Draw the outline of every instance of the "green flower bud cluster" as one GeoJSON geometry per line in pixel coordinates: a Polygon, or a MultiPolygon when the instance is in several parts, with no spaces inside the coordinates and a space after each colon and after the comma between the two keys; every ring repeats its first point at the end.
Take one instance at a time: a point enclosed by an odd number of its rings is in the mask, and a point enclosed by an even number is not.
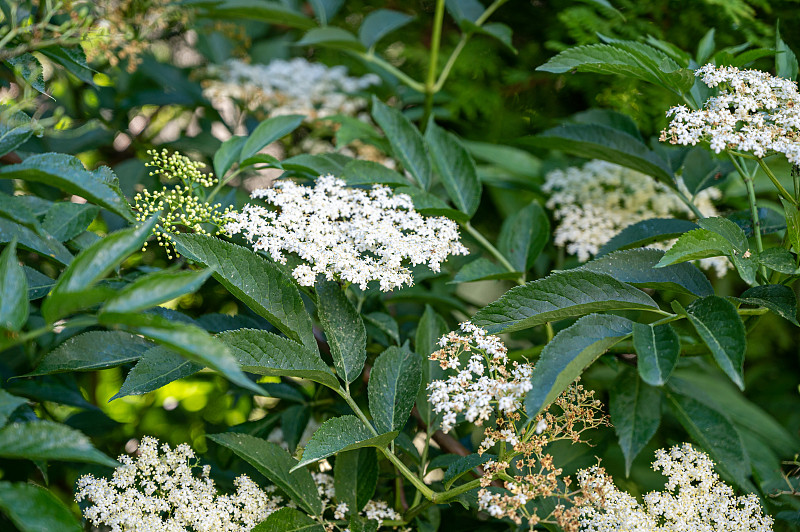
{"type": "Polygon", "coordinates": [[[232,207],[228,207],[223,210],[220,203],[210,204],[205,199],[207,195],[205,190],[216,185],[219,180],[203,172],[206,164],[191,159],[176,152],[171,154],[166,150],[159,151],[149,149],[148,153],[153,159],[146,165],[155,169],[149,175],[158,176],[168,183],[159,191],[151,192],[145,189],[134,197],[137,221],[143,221],[159,212],[159,222],[153,229],[158,244],[165,248],[168,258],[178,257],[178,253],[175,249],[172,234],[186,231],[207,235],[217,235],[222,233],[224,224],[228,222],[232,207]],[[169,184],[178,181],[175,185],[169,184]]]}

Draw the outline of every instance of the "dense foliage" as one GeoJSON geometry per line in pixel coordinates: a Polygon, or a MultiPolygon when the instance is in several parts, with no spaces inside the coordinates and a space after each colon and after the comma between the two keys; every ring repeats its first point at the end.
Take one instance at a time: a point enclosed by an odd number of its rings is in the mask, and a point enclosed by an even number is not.
{"type": "Polygon", "coordinates": [[[800,527],[800,394],[796,282],[800,277],[800,102],[794,2],[749,0],[683,2],[466,0],[409,2],[262,0],[0,0],[0,530],[37,530],[509,530],[794,530],[800,527]]]}

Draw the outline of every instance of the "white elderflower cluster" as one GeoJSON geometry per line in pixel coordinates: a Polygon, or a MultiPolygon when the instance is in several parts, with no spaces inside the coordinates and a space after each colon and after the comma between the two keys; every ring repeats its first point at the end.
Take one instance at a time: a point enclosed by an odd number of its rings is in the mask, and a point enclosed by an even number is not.
{"type": "MultiPolygon", "coordinates": [[[[693,215],[688,207],[667,186],[644,174],[606,161],[593,160],[580,167],[570,167],[565,170],[555,170],[547,174],[542,190],[551,194],[545,206],[551,209],[558,224],[554,232],[554,243],[584,262],[597,254],[601,247],[622,230],[635,223],[652,218],[668,218],[677,215],[693,215]]],[[[694,199],[695,205],[704,216],[718,216],[713,202],[721,197],[720,191],[713,186],[698,193],[694,199]]],[[[722,256],[699,261],[701,267],[715,270],[718,276],[724,275],[730,267],[728,260],[722,256]]],[[[650,245],[660,249],[668,249],[673,242],[650,245]]]]}
{"type": "Polygon", "coordinates": [[[691,110],[685,106],[672,107],[666,114],[673,118],[668,128],[661,132],[661,140],[674,144],[693,145],[706,141],[717,154],[728,149],[751,153],[757,157],[763,157],[772,153],[783,153],[792,164],[800,164],[800,111],[797,107],[800,97],[796,82],[756,70],[740,70],[734,67],[717,67],[712,64],[707,64],[695,72],[708,87],[720,87],[717,95],[709,98],[701,110],[691,110]]]}
{"type": "Polygon", "coordinates": [[[405,260],[412,265],[425,264],[436,273],[449,255],[466,255],[469,251],[460,243],[457,223],[443,217],[424,217],[415,211],[411,198],[404,194],[395,194],[388,187],[376,185],[369,191],[346,187],[344,181],[329,175],[319,177],[314,187],[300,186],[291,181],[278,181],[273,188],[254,190],[252,198],[263,198],[273,209],[252,205],[245,206],[240,213],[229,213],[230,222],[225,225],[225,231],[232,235],[242,233],[255,249],[264,251],[281,264],[287,263],[286,253],[295,254],[304,262],[293,269],[292,274],[302,286],[313,286],[318,275],[323,274],[329,280],[337,279],[357,284],[364,290],[370,281],[379,281],[381,291],[389,291],[400,286],[413,284],[412,272],[403,264],[405,260]]]}
{"type": "Polygon", "coordinates": [[[668,449],[657,450],[653,470],[662,472],[668,479],[664,491],[655,491],[644,495],[644,505],[640,506],[634,497],[617,489],[603,469],[597,466],[587,470],[578,471],[577,479],[585,499],[579,503],[581,530],[585,532],[607,532],[623,530],[637,532],[772,532],[772,518],[763,514],[758,497],[754,494],[736,496],[732,488],[720,480],[714,469],[714,464],[707,454],[696,450],[688,443],[668,449]]]}
{"type": "MultiPolygon", "coordinates": [[[[532,365],[514,363],[508,368],[507,349],[499,337],[487,334],[485,330],[468,321],[459,325],[464,335],[452,331],[441,338],[439,344],[442,349],[430,355],[430,359],[439,361],[442,369],[454,369],[458,372],[444,380],[434,380],[428,384],[428,399],[436,413],[443,413],[442,430],[445,434],[455,426],[459,413],[468,421],[480,425],[495,415],[512,420],[518,419],[524,397],[531,388],[530,378],[532,365]],[[469,353],[469,358],[462,369],[461,353],[469,353]]],[[[478,451],[483,452],[490,448],[498,441],[504,441],[515,447],[520,441],[512,422],[507,425],[487,434],[478,451]]]]}
{"type": "MultiPolygon", "coordinates": [[[[333,511],[333,517],[337,520],[344,520],[351,510],[345,502],[339,502],[335,506],[332,502],[336,495],[335,490],[335,483],[333,475],[323,472],[312,472],[311,475],[317,487],[318,493],[323,501],[326,509],[329,508],[333,511]]],[[[369,500],[359,514],[369,520],[378,521],[378,527],[382,526],[384,520],[401,520],[402,516],[393,509],[384,501],[369,500]]]]}
{"type": "Polygon", "coordinates": [[[218,78],[204,83],[204,94],[215,107],[224,107],[232,100],[243,104],[250,112],[265,108],[271,116],[291,114],[301,114],[313,119],[339,114],[354,116],[367,108],[367,101],[354,94],[380,83],[380,78],[372,73],[361,77],[348,77],[346,68],[342,66],[329,67],[320,63],[312,63],[301,57],[288,60],[275,60],[266,65],[245,63],[239,60],[230,60],[221,67],[212,69],[211,74],[218,78]]]}
{"type": "Polygon", "coordinates": [[[110,480],[87,475],[79,479],[75,498],[77,502],[88,500],[91,504],[84,509],[84,516],[96,527],[107,527],[113,532],[244,532],[250,530],[282,506],[282,497],[271,495],[275,488],[262,490],[244,474],[233,481],[238,491],[229,495],[219,495],[214,482],[210,477],[210,466],[204,466],[199,477],[191,473],[196,457],[194,451],[184,443],[173,449],[167,444],[160,445],[154,437],[144,437],[139,447],[139,455],[135,458],[125,455],[118,457],[122,465],[115,470],[110,480]]]}

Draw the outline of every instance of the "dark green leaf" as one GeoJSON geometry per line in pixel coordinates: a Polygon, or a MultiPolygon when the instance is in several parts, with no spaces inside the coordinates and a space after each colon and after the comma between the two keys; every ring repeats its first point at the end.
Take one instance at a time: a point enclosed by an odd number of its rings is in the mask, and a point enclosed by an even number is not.
{"type": "Polygon", "coordinates": [[[190,376],[204,368],[204,364],[199,364],[188,360],[178,353],[163,346],[156,346],[144,352],[136,364],[128,374],[120,389],[109,401],[131,395],[141,395],[158,389],[174,381],[190,376]]]}
{"type": "Polygon", "coordinates": [[[375,425],[376,430],[382,433],[402,429],[409,417],[422,383],[422,373],[420,356],[400,347],[388,347],[376,360],[370,372],[368,387],[369,406],[375,425]]]}
{"type": "Polygon", "coordinates": [[[696,57],[696,62],[700,65],[704,65],[713,54],[716,47],[714,38],[715,34],[715,28],[710,28],[698,43],[696,57]]]}
{"type": "Polygon", "coordinates": [[[466,149],[461,143],[458,138],[436,125],[431,116],[425,132],[425,136],[434,166],[448,194],[457,208],[471,217],[479,206],[482,191],[474,162],[466,149]]]}
{"type": "Polygon", "coordinates": [[[800,253],[800,210],[787,201],[783,198],[780,198],[784,209],[787,225],[787,236],[794,249],[795,253],[800,253]]]}
{"type": "Polygon", "coordinates": [[[660,386],[667,382],[677,363],[680,353],[680,339],[676,333],[669,324],[654,326],[650,324],[635,323],[633,330],[633,342],[637,355],[637,367],[642,380],[651,386],[660,386]]]}
{"type": "Polygon", "coordinates": [[[249,136],[244,144],[241,148],[239,155],[239,162],[243,161],[257,154],[261,149],[292,132],[301,124],[305,117],[301,115],[280,115],[261,122],[249,136]]]}
{"type": "Polygon", "coordinates": [[[697,146],[688,151],[684,160],[682,174],[683,181],[692,196],[707,188],[715,185],[733,170],[731,163],[717,160],[712,158],[707,149],[697,146]]]}
{"type": "Polygon", "coordinates": [[[311,475],[307,469],[297,467],[297,461],[277,445],[246,434],[236,433],[224,433],[207,436],[212,441],[230,449],[237,455],[252,465],[262,474],[276,485],[304,510],[315,515],[321,515],[324,508],[311,475]]]}
{"type": "Polygon", "coordinates": [[[362,160],[352,160],[345,166],[341,177],[349,186],[367,185],[376,184],[376,183],[395,186],[405,186],[409,184],[409,180],[397,172],[386,167],[381,164],[372,161],[362,160]]]}
{"type": "Polygon", "coordinates": [[[359,29],[359,38],[363,45],[369,48],[373,46],[383,37],[411,22],[415,17],[399,12],[386,9],[378,9],[368,14],[365,18],[359,29]]]}
{"type": "Polygon", "coordinates": [[[17,112],[0,124],[0,156],[6,155],[27,141],[33,135],[33,130],[30,119],[25,113],[17,112]]]}
{"type": "MultiPolygon", "coordinates": [[[[443,376],[443,371],[437,362],[429,360],[429,355],[441,348],[437,342],[449,331],[446,321],[436,313],[430,305],[426,304],[425,310],[418,323],[415,338],[415,351],[421,355],[423,359],[422,368],[423,382],[428,383],[443,376]]],[[[418,393],[416,404],[420,415],[425,423],[430,424],[433,416],[431,405],[427,399],[427,391],[423,386],[418,393]]]]}
{"type": "Polygon", "coordinates": [[[39,532],[48,531],[71,532],[81,532],[83,528],[70,510],[54,495],[46,489],[33,484],[17,483],[2,481],[0,485],[0,509],[5,513],[20,532],[39,532]]]}
{"type": "Polygon", "coordinates": [[[488,259],[484,258],[479,258],[463,266],[455,276],[452,283],[463,283],[483,280],[510,279],[518,278],[521,274],[520,272],[510,272],[505,268],[494,263],[488,259]]]}
{"type": "Polygon", "coordinates": [[[700,227],[704,229],[712,232],[725,238],[738,253],[743,253],[749,248],[747,238],[743,230],[735,223],[725,218],[719,217],[711,217],[702,219],[697,222],[700,227]]]}
{"type": "Polygon", "coordinates": [[[0,328],[12,331],[19,331],[26,322],[29,314],[29,308],[27,278],[23,269],[18,260],[16,253],[16,240],[5,246],[0,256],[0,328]]]}
{"type": "Polygon", "coordinates": [[[28,206],[24,204],[20,197],[8,195],[0,192],[0,216],[27,227],[35,232],[40,232],[41,227],[39,222],[32,210],[28,206]]]}
{"type": "Polygon", "coordinates": [[[448,467],[444,475],[443,482],[448,490],[456,480],[468,472],[490,460],[494,460],[497,456],[487,453],[480,454],[474,453],[460,458],[448,467]]]}
{"type": "Polygon", "coordinates": [[[327,338],[337,374],[348,383],[352,382],[358,377],[362,370],[366,359],[366,331],[362,320],[358,312],[348,299],[340,286],[335,281],[317,281],[316,290],[318,297],[318,314],[327,338]]]}
{"type": "Polygon", "coordinates": [[[336,161],[327,155],[318,155],[300,154],[282,161],[281,166],[284,169],[300,176],[315,179],[319,176],[329,174],[337,176],[343,172],[343,167],[336,161]]]}
{"type": "Polygon", "coordinates": [[[10,416],[13,414],[16,409],[27,402],[24,398],[13,395],[2,389],[0,389],[0,427],[4,426],[7,422],[10,416]]]}
{"type": "Polygon", "coordinates": [[[397,322],[388,314],[380,312],[373,312],[362,316],[365,321],[371,325],[377,328],[397,344],[400,344],[400,337],[399,328],[397,322]]]}
{"type": "Polygon", "coordinates": [[[150,308],[172,300],[183,295],[197,291],[213,272],[209,269],[198,271],[177,271],[164,270],[145,275],[137,279],[108,300],[102,308],[102,312],[136,312],[150,308]]]}
{"type": "Polygon", "coordinates": [[[281,161],[275,157],[271,155],[263,153],[259,153],[240,162],[240,167],[245,167],[259,165],[268,165],[269,167],[281,169],[283,168],[281,161]]]}
{"type": "Polygon", "coordinates": [[[366,51],[365,47],[353,34],[346,30],[336,27],[323,27],[319,28],[312,28],[305,34],[301,40],[296,43],[297,46],[311,46],[320,45],[336,49],[350,50],[360,52],[366,51]]]}
{"type": "Polygon", "coordinates": [[[93,447],[88,438],[80,432],[65,425],[50,421],[39,421],[26,423],[13,423],[0,429],[0,457],[7,458],[38,460],[56,460],[94,463],[111,467],[115,467],[119,464],[93,447]]]}
{"type": "Polygon", "coordinates": [[[547,407],[572,383],[581,375],[584,370],[609,348],[632,334],[633,322],[622,317],[611,315],[589,315],[580,319],[573,325],[559,332],[543,349],[540,357],[533,370],[531,380],[533,387],[525,399],[525,406],[528,417],[532,418],[547,407]]]}
{"type": "Polygon", "coordinates": [[[797,79],[798,71],[798,62],[796,56],[788,45],[782,40],[779,27],[776,27],[776,39],[775,48],[777,52],[775,59],[775,68],[777,77],[785,78],[794,81],[797,79]]]}
{"type": "Polygon", "coordinates": [[[630,116],[613,110],[593,108],[588,110],[577,113],[571,116],[569,120],[582,124],[593,124],[602,125],[625,132],[643,142],[645,142],[638,127],[630,116]]]}
{"type": "Polygon", "coordinates": [[[532,327],[536,325],[605,310],[636,309],[658,309],[658,305],[645,293],[627,284],[622,283],[607,275],[586,271],[573,270],[553,274],[549,276],[509,290],[501,298],[478,311],[473,318],[473,323],[488,330],[492,334],[500,332],[510,332],[532,327]]]}
{"type": "Polygon", "coordinates": [[[484,6],[477,0],[446,0],[446,9],[456,22],[460,25],[465,21],[474,22],[484,13],[484,6]]]}
{"type": "Polygon", "coordinates": [[[80,204],[69,202],[57,202],[48,211],[43,222],[42,226],[44,230],[58,240],[62,242],[70,240],[85,231],[96,217],[100,209],[96,206],[85,204],[80,204]]]}
{"type": "Polygon", "coordinates": [[[0,217],[0,243],[6,243],[16,239],[19,246],[41,254],[51,258],[64,265],[69,264],[73,258],[69,251],[57,240],[48,234],[41,235],[24,226],[14,222],[4,217],[0,217]]]}
{"type": "Polygon", "coordinates": [[[315,22],[301,13],[287,7],[281,2],[262,0],[225,0],[212,6],[209,10],[209,14],[212,19],[219,18],[236,19],[265,22],[272,24],[282,25],[300,29],[308,29],[315,26],[315,22]]]}
{"type": "Polygon", "coordinates": [[[325,532],[325,528],[312,518],[293,508],[285,507],[269,515],[267,519],[253,528],[251,532],[325,532]]]}
{"type": "Polygon", "coordinates": [[[34,371],[25,376],[33,376],[76,371],[85,371],[109,368],[138,360],[153,344],[136,335],[120,331],[91,331],[70,338],[45,355],[39,363],[34,371]]]}
{"type": "Polygon", "coordinates": [[[363,448],[340,453],[336,457],[334,468],[335,492],[337,501],[346,503],[351,514],[360,512],[373,496],[377,486],[379,468],[375,449],[369,448],[363,448]]]}
{"type": "Polygon", "coordinates": [[[405,169],[409,171],[420,187],[426,190],[431,186],[431,166],[422,136],[419,132],[401,112],[386,105],[373,96],[372,103],[372,117],[384,132],[391,146],[393,154],[401,163],[405,169]]]}
{"type": "Polygon", "coordinates": [[[317,430],[305,447],[301,461],[293,467],[293,471],[302,468],[306,465],[341,452],[367,447],[384,448],[397,436],[397,432],[391,432],[376,436],[356,416],[348,415],[326,420],[317,430]]]}
{"type": "Polygon", "coordinates": [[[411,197],[415,208],[419,213],[428,216],[444,216],[456,221],[465,222],[469,220],[468,216],[462,212],[451,208],[445,202],[435,195],[424,191],[416,187],[399,187],[395,189],[395,194],[405,194],[411,197]]]}
{"type": "Polygon", "coordinates": [[[29,300],[39,299],[48,293],[55,285],[56,281],[36,270],[28,266],[23,266],[27,281],[28,287],[28,296],[29,300]]]}
{"type": "Polygon", "coordinates": [[[550,222],[544,210],[537,201],[533,201],[525,207],[515,212],[505,219],[502,225],[498,241],[498,247],[500,251],[509,261],[514,268],[521,272],[525,272],[530,269],[548,241],[550,233],[550,222]]]}
{"type": "Polygon", "coordinates": [[[221,333],[218,338],[229,347],[244,371],[260,375],[277,376],[288,376],[309,379],[334,389],[338,389],[339,381],[317,353],[291,340],[263,330],[247,329],[240,329],[221,333]]]}
{"type": "Polygon", "coordinates": [[[273,263],[245,248],[207,235],[175,235],[174,240],[178,252],[209,267],[215,272],[213,276],[235,296],[293,340],[303,343],[308,349],[317,350],[317,345],[313,335],[310,317],[306,311],[299,293],[291,277],[273,263]]]}
{"type": "Polygon", "coordinates": [[[675,238],[698,227],[695,223],[686,220],[674,219],[660,219],[656,218],[642,221],[629,226],[613,237],[598,251],[597,258],[613,251],[644,246],[654,242],[668,240],[675,238]]]}
{"type": "Polygon", "coordinates": [[[239,161],[241,152],[244,145],[248,140],[248,137],[242,136],[234,136],[222,143],[215,153],[213,159],[213,166],[216,177],[221,180],[231,168],[235,162],[239,161]]]}
{"type": "Polygon", "coordinates": [[[610,411],[612,424],[615,428],[619,440],[619,444],[625,458],[626,476],[629,476],[632,462],[657,431],[661,418],[661,391],[641,381],[633,371],[625,371],[610,390],[610,411]]]}
{"type": "Polygon", "coordinates": [[[789,275],[793,274],[797,271],[797,267],[794,256],[786,249],[779,247],[764,249],[758,256],[759,262],[772,270],[789,275]]]}
{"type": "Polygon", "coordinates": [[[466,21],[462,24],[462,28],[466,31],[473,32],[490,37],[504,44],[508,49],[514,53],[518,53],[516,49],[513,45],[512,40],[513,33],[511,28],[505,24],[495,22],[479,25],[466,21]]]}
{"type": "Polygon", "coordinates": [[[765,307],[788,320],[794,324],[799,326],[796,316],[797,314],[797,297],[793,289],[783,285],[769,284],[750,288],[742,293],[740,297],[735,299],[743,303],[765,307]]]}
{"type": "Polygon", "coordinates": [[[294,405],[283,411],[281,417],[281,427],[284,439],[291,453],[294,453],[305,429],[308,423],[310,415],[310,409],[305,405],[294,405]]]}
{"type": "Polygon", "coordinates": [[[697,300],[687,307],[687,316],[701,338],[709,348],[714,358],[721,368],[740,389],[744,389],[743,368],[746,344],[745,329],[743,324],[734,305],[725,299],[717,296],[709,296],[697,300]]]}

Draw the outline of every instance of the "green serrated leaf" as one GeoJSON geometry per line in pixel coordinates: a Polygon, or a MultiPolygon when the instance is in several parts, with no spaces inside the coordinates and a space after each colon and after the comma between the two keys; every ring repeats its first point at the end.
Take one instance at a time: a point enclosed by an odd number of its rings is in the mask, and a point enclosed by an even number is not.
{"type": "Polygon", "coordinates": [[[17,459],[70,461],[94,463],[111,467],[119,466],[117,462],[94,448],[88,438],[80,432],[65,425],[55,422],[42,420],[28,423],[13,423],[0,429],[0,457],[17,459]]]}
{"type": "Polygon", "coordinates": [[[269,515],[266,520],[254,527],[251,532],[325,532],[325,528],[312,518],[293,508],[286,507],[278,510],[269,515]]]}
{"type": "Polygon", "coordinates": [[[782,205],[783,205],[787,224],[787,236],[794,249],[795,253],[800,253],[800,210],[784,199],[784,198],[780,198],[782,205]]]}
{"type": "Polygon", "coordinates": [[[27,141],[33,134],[33,129],[31,125],[31,119],[24,112],[18,112],[13,114],[6,120],[0,124],[0,156],[6,155],[27,141]]]}
{"type": "Polygon", "coordinates": [[[509,290],[501,298],[478,311],[471,321],[477,325],[492,333],[517,331],[545,323],[605,310],[635,309],[646,310],[658,309],[658,305],[645,293],[608,275],[585,271],[573,270],[553,274],[549,276],[509,290]]]}
{"type": "Polygon", "coordinates": [[[641,221],[627,227],[608,241],[599,251],[597,255],[598,258],[614,251],[645,246],[652,243],[676,238],[687,232],[699,227],[693,222],[677,219],[657,219],[641,221]]]}
{"type": "Polygon", "coordinates": [[[429,189],[431,182],[431,165],[422,136],[419,132],[401,112],[386,105],[373,96],[372,103],[372,117],[384,132],[391,146],[394,157],[401,162],[402,166],[413,176],[420,187],[425,190],[429,189]]]}
{"type": "Polygon", "coordinates": [[[615,428],[621,449],[625,458],[626,476],[629,476],[632,462],[653,436],[657,430],[661,419],[661,403],[662,393],[657,389],[641,381],[633,371],[627,371],[622,374],[610,391],[610,411],[612,424],[615,428]]]}
{"type": "Polygon", "coordinates": [[[637,366],[640,377],[643,381],[652,386],[662,386],[669,379],[677,364],[680,353],[680,340],[677,334],[669,324],[654,326],[650,324],[635,323],[633,327],[633,342],[637,355],[637,366]]]}
{"type": "Polygon", "coordinates": [[[172,382],[192,375],[203,369],[204,365],[188,360],[177,352],[163,346],[157,346],[149,349],[143,353],[136,364],[127,375],[120,389],[109,401],[132,395],[141,395],[158,389],[172,382]]]}
{"type": "Polygon", "coordinates": [[[758,254],[758,261],[763,265],[775,271],[789,275],[794,274],[798,269],[793,255],[787,250],[783,248],[777,247],[775,248],[769,248],[764,250],[758,254]]]}
{"type": "Polygon", "coordinates": [[[744,382],[743,369],[746,344],[745,328],[734,305],[725,299],[717,296],[708,296],[695,301],[686,308],[688,318],[700,337],[709,348],[715,360],[723,370],[740,389],[744,390],[744,382]]]}
{"type": "Polygon", "coordinates": [[[525,406],[528,417],[532,418],[549,406],[565,389],[581,375],[583,371],[610,347],[630,336],[633,330],[633,321],[618,316],[593,314],[583,317],[571,326],[559,332],[544,348],[539,359],[532,372],[531,381],[533,386],[525,398],[525,406]]]}
{"type": "Polygon", "coordinates": [[[244,371],[260,375],[275,376],[288,376],[309,379],[333,389],[339,388],[339,382],[336,377],[316,352],[310,350],[298,343],[263,330],[246,329],[222,332],[218,337],[231,351],[244,371]]]}
{"type": "Polygon", "coordinates": [[[425,132],[425,136],[434,166],[448,194],[457,208],[471,217],[476,211],[480,202],[482,189],[474,162],[468,151],[454,135],[437,126],[431,117],[425,132]]]}
{"type": "Polygon", "coordinates": [[[399,347],[388,347],[376,360],[370,372],[368,387],[369,407],[377,431],[382,433],[402,429],[409,417],[422,383],[422,361],[419,355],[399,347]]]}
{"type": "Polygon", "coordinates": [[[288,447],[289,452],[294,453],[308,423],[310,416],[310,410],[308,406],[304,405],[295,405],[287,408],[282,412],[281,419],[281,427],[284,440],[288,447]]]}
{"type": "Polygon", "coordinates": [[[170,301],[183,295],[197,291],[213,272],[211,269],[197,271],[174,271],[164,270],[145,275],[137,279],[106,301],[101,312],[138,312],[161,304],[170,301]]]}
{"type": "Polygon", "coordinates": [[[62,242],[70,240],[74,238],[85,231],[96,217],[100,210],[99,207],[86,204],[80,204],[69,202],[57,202],[50,208],[45,216],[42,226],[43,230],[62,242]]]}
{"type": "Polygon", "coordinates": [[[700,227],[721,236],[730,243],[734,250],[738,253],[743,253],[749,249],[747,238],[743,230],[735,223],[725,218],[719,217],[710,217],[701,219],[697,222],[700,227]]]}
{"type": "Polygon", "coordinates": [[[230,449],[238,456],[246,461],[277,486],[304,510],[314,515],[322,515],[324,507],[310,473],[307,469],[300,467],[295,459],[277,445],[247,434],[235,433],[221,433],[207,436],[212,441],[230,449]]]}
{"type": "Polygon", "coordinates": [[[480,454],[474,453],[458,459],[449,466],[445,472],[443,479],[446,489],[449,489],[456,480],[465,474],[471,471],[475,468],[487,462],[487,461],[496,459],[495,455],[487,453],[480,454]]]}
{"type": "Polygon", "coordinates": [[[7,422],[9,418],[17,408],[27,403],[26,399],[13,395],[2,389],[0,389],[0,427],[4,426],[7,422]]]}
{"type": "Polygon", "coordinates": [[[266,120],[260,123],[253,131],[242,146],[239,155],[239,162],[243,161],[255,155],[262,149],[273,142],[287,135],[299,127],[305,117],[301,115],[281,115],[266,120]]]}
{"type": "MultiPolygon", "coordinates": [[[[436,361],[429,360],[429,355],[440,348],[438,342],[449,330],[446,321],[427,303],[425,309],[418,323],[415,338],[415,351],[421,355],[423,359],[422,366],[423,382],[428,383],[443,376],[444,372],[436,361]]],[[[427,391],[424,387],[419,390],[416,402],[417,409],[424,422],[430,425],[434,416],[431,405],[427,398],[427,391]]]]}
{"type": "Polygon", "coordinates": [[[484,258],[478,258],[461,268],[454,277],[452,283],[454,284],[471,282],[484,280],[511,279],[519,278],[521,272],[510,272],[505,268],[494,263],[488,259],[484,258]]]}
{"type": "Polygon", "coordinates": [[[776,37],[775,48],[777,53],[775,57],[775,62],[776,76],[788,79],[793,81],[797,79],[798,71],[798,61],[795,55],[789,46],[782,40],[779,28],[776,24],[776,37]]]}
{"type": "Polygon", "coordinates": [[[184,234],[173,237],[178,252],[214,270],[214,277],[228,289],[236,298],[242,301],[256,313],[269,321],[290,338],[313,350],[318,348],[313,335],[311,320],[304,306],[298,290],[291,277],[273,263],[246,248],[209,236],[184,234]]]}
{"type": "Polygon", "coordinates": [[[358,312],[348,299],[340,286],[335,281],[317,281],[316,290],[318,297],[318,316],[326,335],[337,374],[348,383],[353,382],[360,374],[366,360],[366,331],[362,320],[358,312]]]}
{"type": "Polygon", "coordinates": [[[797,297],[794,290],[784,285],[773,284],[751,287],[741,294],[740,298],[732,298],[745,304],[762,306],[772,311],[788,320],[794,324],[800,326],[797,319],[797,297]]]}
{"type": "Polygon", "coordinates": [[[48,490],[37,485],[15,482],[1,481],[0,486],[0,509],[7,516],[20,532],[40,532],[44,531],[75,532],[81,532],[83,528],[70,510],[61,500],[48,490]]]}
{"type": "Polygon", "coordinates": [[[363,448],[340,453],[336,457],[334,468],[334,482],[337,501],[346,503],[351,513],[360,512],[373,496],[377,486],[379,468],[375,449],[369,448],[363,448]]]}
{"type": "Polygon", "coordinates": [[[37,376],[65,372],[98,370],[117,366],[138,360],[153,344],[136,335],[121,331],[91,331],[69,338],[44,356],[34,370],[25,376],[37,376]]]}
{"type": "Polygon", "coordinates": [[[381,184],[393,186],[405,186],[409,185],[409,180],[404,176],[395,171],[390,169],[379,163],[365,160],[351,160],[344,168],[340,177],[350,186],[357,186],[377,184],[381,184]]]}
{"type": "Polygon", "coordinates": [[[17,258],[16,251],[16,240],[5,246],[0,256],[0,329],[5,329],[11,331],[19,331],[26,322],[29,314],[29,308],[27,278],[24,271],[17,258]]]}
{"type": "Polygon", "coordinates": [[[550,223],[546,213],[538,202],[534,201],[509,216],[503,222],[498,240],[499,251],[505,256],[517,271],[524,272],[531,268],[534,262],[546,245],[550,235],[550,223]]]}
{"type": "Polygon", "coordinates": [[[69,251],[57,240],[51,236],[46,234],[40,234],[20,224],[6,218],[0,217],[0,243],[6,243],[16,240],[20,248],[25,248],[51,258],[64,265],[69,264],[73,258],[69,251]]]}
{"type": "Polygon", "coordinates": [[[293,467],[292,472],[309,464],[338,453],[366,447],[384,448],[397,436],[398,432],[390,432],[376,436],[355,416],[349,415],[328,419],[319,427],[305,447],[301,461],[293,467]]]}
{"type": "Polygon", "coordinates": [[[668,250],[655,267],[659,268],[678,263],[725,255],[733,255],[734,248],[728,240],[721,235],[705,229],[695,229],[681,235],[672,247],[668,250]]]}

